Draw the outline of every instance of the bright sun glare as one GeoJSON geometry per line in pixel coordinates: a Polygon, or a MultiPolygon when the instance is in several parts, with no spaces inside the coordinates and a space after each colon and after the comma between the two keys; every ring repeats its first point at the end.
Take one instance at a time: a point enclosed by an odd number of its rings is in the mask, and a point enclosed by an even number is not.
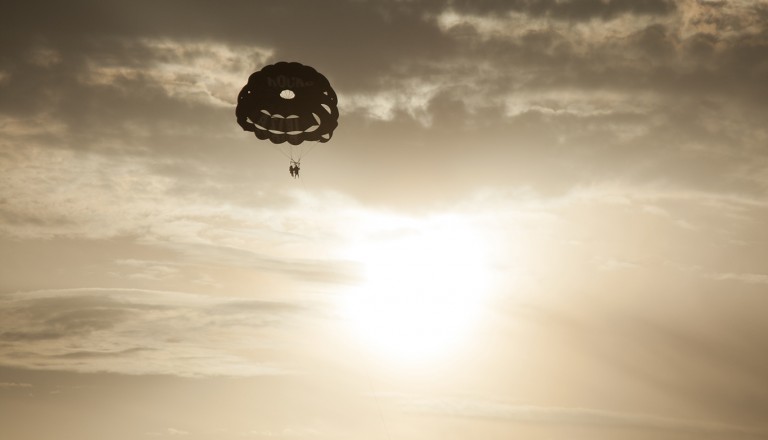
{"type": "Polygon", "coordinates": [[[355,246],[350,256],[362,266],[362,282],[347,295],[342,311],[361,342],[376,355],[390,361],[402,363],[419,363],[433,360],[453,349],[469,332],[479,317],[487,299],[491,274],[487,254],[487,243],[482,234],[460,219],[453,217],[447,217],[411,223],[396,230],[388,229],[362,244],[355,246]]]}

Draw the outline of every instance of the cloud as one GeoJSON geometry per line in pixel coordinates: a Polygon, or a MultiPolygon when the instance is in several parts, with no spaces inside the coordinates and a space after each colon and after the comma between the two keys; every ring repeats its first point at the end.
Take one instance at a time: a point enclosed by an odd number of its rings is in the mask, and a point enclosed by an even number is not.
{"type": "MultiPolygon", "coordinates": [[[[428,179],[448,194],[484,185],[528,185],[542,191],[562,191],[595,178],[622,178],[640,182],[667,179],[693,187],[722,187],[764,193],[766,186],[766,125],[764,107],[768,90],[763,83],[766,31],[762,2],[629,1],[583,2],[398,2],[394,3],[330,1],[320,5],[293,3],[266,13],[250,2],[239,2],[225,9],[210,3],[167,2],[161,7],[140,2],[129,8],[114,3],[105,9],[86,2],[71,2],[70,8],[78,19],[55,26],[58,8],[23,5],[12,12],[30,26],[5,28],[4,50],[11,54],[1,64],[0,119],[8,146],[23,144],[153,158],[175,176],[205,179],[200,170],[244,164],[242,151],[226,147],[246,143],[232,119],[231,102],[251,71],[277,59],[294,59],[311,64],[328,76],[339,94],[342,111],[337,165],[352,155],[367,167],[365,177],[380,181],[397,165],[400,177],[385,188],[353,184],[354,171],[337,172],[333,183],[348,193],[371,199],[381,193],[399,203],[406,188],[426,189],[420,179],[428,179]],[[440,155],[441,172],[424,173],[419,165],[440,155]],[[152,16],[127,27],[125,19],[152,16]],[[254,29],[251,16],[268,17],[254,29]]],[[[22,215],[15,220],[34,222],[36,218],[22,215]]]]}
{"type": "MultiPolygon", "coordinates": [[[[765,50],[766,26],[759,18],[766,13],[760,2],[698,2],[694,1],[666,2],[594,2],[521,2],[480,8],[462,7],[461,3],[432,14],[433,23],[468,52],[475,63],[489,63],[505,76],[485,82],[490,86],[480,92],[494,102],[494,97],[517,102],[517,111],[507,113],[514,116],[529,110],[567,108],[572,93],[598,96],[609,94],[622,98],[593,106],[604,113],[621,114],[624,107],[634,102],[645,108],[643,115],[669,115],[672,103],[685,105],[687,100],[700,101],[705,95],[720,105],[742,99],[752,109],[760,105],[752,101],[755,92],[762,97],[768,90],[753,80],[765,67],[743,55],[765,50]],[[543,95],[553,104],[544,106],[518,99],[521,90],[530,96],[543,95]],[[578,18],[566,11],[583,14],[578,18]],[[649,100],[656,101],[652,107],[647,106],[649,100]]],[[[481,83],[488,78],[470,77],[464,82],[481,83]]]]}
{"type": "MultiPolygon", "coordinates": [[[[512,313],[542,324],[542,351],[557,349],[558,324],[536,313],[549,307],[566,311],[568,346],[579,352],[569,362],[616,375],[615,400],[628,402],[639,388],[671,406],[678,404],[710,421],[606,410],[588,377],[569,377],[574,390],[583,385],[584,408],[529,406],[500,401],[402,397],[403,408],[412,412],[540,424],[612,427],[720,437],[766,436],[766,432],[735,422],[765,417],[767,358],[754,347],[765,347],[765,226],[768,221],[768,81],[768,9],[764,1],[652,0],[331,1],[280,1],[269,7],[253,1],[49,1],[29,0],[6,8],[0,37],[0,277],[0,364],[14,368],[196,377],[277,375],[299,372],[292,359],[317,349],[312,324],[334,314],[325,307],[358,281],[365,258],[350,259],[345,248],[429,227],[436,216],[457,214],[472,229],[492,237],[491,267],[500,280],[494,291],[498,316],[512,313]],[[234,99],[250,72],[279,59],[311,64],[328,77],[339,95],[340,125],[333,142],[314,150],[303,180],[290,182],[271,144],[256,142],[234,124],[234,99]]],[[[313,430],[280,428],[252,433],[264,437],[310,437],[313,430]]],[[[7,394],[27,389],[24,379],[0,384],[7,394]]],[[[182,430],[155,428],[162,436],[182,435],[182,430]]]]}
{"type": "MultiPolygon", "coordinates": [[[[331,77],[354,88],[376,80],[376,72],[386,70],[402,57],[416,57],[435,52],[442,45],[438,33],[423,22],[420,11],[381,6],[374,8],[360,2],[332,0],[321,4],[291,1],[280,8],[272,8],[266,11],[260,5],[243,1],[232,2],[224,8],[214,2],[196,2],[171,1],[159,7],[151,2],[137,2],[130,8],[114,2],[102,7],[83,1],[73,1],[65,11],[55,7],[42,8],[31,3],[19,6],[12,11],[14,25],[4,28],[2,50],[11,53],[20,52],[25,53],[44,42],[47,47],[62,54],[66,68],[68,58],[81,59],[76,49],[84,50],[88,59],[97,54],[99,61],[117,61],[119,65],[125,65],[125,58],[141,64],[141,52],[125,52],[124,42],[132,44],[149,36],[156,41],[172,41],[174,46],[197,40],[202,44],[213,42],[224,45],[241,55],[251,52],[253,47],[266,47],[288,60],[304,60],[326,74],[330,68],[331,77]],[[63,23],[59,20],[60,14],[69,11],[73,19],[63,23]],[[342,68],[351,61],[355,69],[342,68]]],[[[151,64],[159,59],[151,56],[145,59],[151,64]]],[[[168,56],[167,48],[154,47],[168,56]]],[[[205,63],[199,67],[212,67],[205,63]]]]}
{"type": "Polygon", "coordinates": [[[765,436],[768,432],[762,429],[745,426],[722,424],[710,421],[681,419],[651,415],[585,408],[547,407],[478,400],[444,399],[413,397],[399,397],[398,402],[405,411],[420,414],[431,414],[452,417],[487,418],[523,423],[630,428],[645,431],[660,431],[690,433],[704,435],[725,435],[748,438],[765,436]]]}
{"type": "MultiPolygon", "coordinates": [[[[231,181],[214,170],[201,169],[198,176],[178,175],[172,159],[114,156],[92,152],[53,150],[32,145],[23,150],[0,148],[0,170],[5,178],[0,183],[0,233],[13,240],[69,239],[82,240],[128,239],[139,244],[169,251],[173,255],[116,258],[109,272],[128,282],[166,282],[197,279],[208,285],[216,285],[211,267],[243,268],[283,276],[292,280],[317,283],[346,284],[356,281],[356,266],[337,251],[354,240],[365,239],[366,227],[387,212],[335,191],[292,192],[272,187],[254,190],[249,181],[231,181]]],[[[625,261],[645,265],[649,258],[658,258],[657,246],[642,245],[624,232],[629,224],[646,229],[653,224],[674,243],[682,228],[703,238],[690,246],[691,250],[720,237],[731,247],[736,240],[749,240],[749,233],[765,215],[766,203],[759,193],[689,188],[671,181],[646,181],[642,185],[617,176],[613,182],[605,177],[587,185],[569,186],[565,193],[545,194],[535,189],[517,190],[512,184],[457,195],[421,210],[414,218],[434,212],[472,213],[480,228],[496,230],[500,235],[512,227],[499,221],[506,216],[532,219],[543,215],[545,224],[526,220],[525,230],[559,230],[564,242],[581,240],[593,223],[580,219],[580,210],[592,210],[597,218],[605,218],[604,243],[617,242],[585,258],[591,262],[625,261]],[[634,247],[652,255],[640,255],[634,247]]],[[[682,246],[665,252],[686,261],[701,259],[682,246]]],[[[522,173],[536,174],[535,161],[508,165],[512,169],[520,165],[522,173]]],[[[45,337],[45,333],[18,334],[19,338],[45,337]]],[[[722,267],[713,270],[724,273],[740,272],[722,267]]],[[[535,241],[541,238],[536,234],[527,234],[535,241]]],[[[629,172],[620,168],[616,175],[629,172]]]]}
{"type": "Polygon", "coordinates": [[[386,87],[381,91],[373,93],[361,93],[339,96],[341,111],[348,112],[362,111],[366,116],[376,120],[391,121],[400,113],[418,121],[424,126],[430,126],[432,121],[428,106],[432,100],[447,85],[414,81],[409,83],[401,83],[397,89],[386,87]]]}
{"type": "Polygon", "coordinates": [[[125,41],[120,49],[127,54],[122,57],[96,57],[86,59],[84,71],[78,75],[79,81],[90,87],[109,86],[119,89],[123,93],[136,93],[136,88],[159,88],[170,98],[196,104],[203,104],[218,107],[231,108],[236,102],[236,95],[232,92],[243,86],[255,67],[264,65],[273,55],[272,50],[249,46],[233,46],[204,41],[197,42],[175,41],[168,39],[140,39],[136,41],[125,41]]]}
{"type": "Polygon", "coordinates": [[[119,272],[131,277],[152,280],[167,279],[180,276],[186,266],[214,261],[237,267],[249,267],[302,279],[326,282],[347,282],[352,276],[350,269],[343,261],[320,258],[342,228],[336,218],[342,212],[355,216],[356,204],[348,199],[329,194],[307,199],[297,193],[267,194],[243,189],[244,199],[239,201],[231,195],[237,188],[213,184],[204,188],[214,192],[197,194],[178,188],[183,181],[151,170],[158,161],[146,159],[117,160],[105,155],[58,150],[51,151],[30,146],[25,150],[6,149],[7,155],[0,155],[0,167],[5,177],[0,184],[0,234],[21,239],[39,239],[63,237],[95,240],[129,236],[141,242],[174,250],[185,257],[170,262],[144,259],[122,260],[117,262],[119,272]],[[289,248],[308,235],[316,238],[316,251],[298,255],[269,251],[280,247],[289,248]]]}
{"type": "Polygon", "coordinates": [[[725,281],[734,281],[746,283],[751,284],[768,284],[768,274],[758,273],[717,273],[708,275],[711,279],[725,281]]]}
{"type": "Polygon", "coordinates": [[[171,277],[179,273],[179,269],[166,262],[158,261],[151,261],[131,259],[114,261],[116,264],[122,266],[126,266],[137,269],[137,271],[128,275],[131,278],[139,278],[144,279],[157,280],[171,277]]]}
{"type": "Polygon", "coordinates": [[[3,388],[31,388],[32,384],[27,383],[7,382],[0,382],[0,389],[3,388]]]}
{"type": "Polygon", "coordinates": [[[184,437],[190,435],[191,432],[180,429],[170,427],[172,428],[167,428],[163,431],[154,431],[145,433],[145,435],[152,437],[184,437]]]}
{"type": "Polygon", "coordinates": [[[247,436],[252,436],[266,438],[299,438],[316,437],[320,435],[321,431],[315,428],[297,426],[299,427],[287,427],[276,430],[255,430],[248,433],[247,436]]]}
{"type": "Polygon", "coordinates": [[[292,371],[292,367],[276,363],[270,359],[243,355],[272,345],[264,334],[279,328],[285,322],[313,311],[306,306],[288,303],[212,297],[174,292],[147,291],[135,289],[104,289],[93,288],[22,292],[0,296],[0,342],[0,364],[13,367],[91,372],[105,371],[126,374],[167,374],[192,377],[217,375],[242,376],[285,374],[292,371]]]}
{"type": "Polygon", "coordinates": [[[521,0],[505,1],[492,0],[479,2],[458,0],[450,2],[451,6],[465,13],[474,13],[492,15],[502,15],[515,12],[528,14],[533,17],[549,17],[556,20],[586,21],[598,19],[607,20],[623,14],[636,15],[665,15],[675,11],[676,2],[668,0],[635,1],[629,0],[616,0],[602,1],[598,0],[572,1],[545,0],[533,2],[521,0]]]}

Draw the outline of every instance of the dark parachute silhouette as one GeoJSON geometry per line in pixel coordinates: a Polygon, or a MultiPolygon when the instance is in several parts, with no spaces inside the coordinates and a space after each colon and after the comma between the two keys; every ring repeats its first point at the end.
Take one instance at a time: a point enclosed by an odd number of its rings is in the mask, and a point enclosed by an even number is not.
{"type": "Polygon", "coordinates": [[[279,62],[268,66],[250,75],[247,83],[239,93],[236,111],[237,123],[246,131],[254,132],[257,138],[270,141],[275,144],[289,143],[288,149],[280,149],[282,153],[291,160],[292,164],[299,164],[301,159],[316,143],[307,148],[299,145],[306,141],[329,142],[338,123],[337,96],[327,79],[313,68],[296,62],[279,62]]]}

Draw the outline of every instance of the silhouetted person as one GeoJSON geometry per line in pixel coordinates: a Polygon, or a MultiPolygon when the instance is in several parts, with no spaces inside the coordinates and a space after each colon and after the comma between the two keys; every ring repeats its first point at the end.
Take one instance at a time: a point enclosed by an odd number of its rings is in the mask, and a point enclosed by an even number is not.
{"type": "Polygon", "coordinates": [[[292,177],[296,178],[299,177],[299,162],[292,160],[291,159],[291,164],[289,168],[292,177]]]}

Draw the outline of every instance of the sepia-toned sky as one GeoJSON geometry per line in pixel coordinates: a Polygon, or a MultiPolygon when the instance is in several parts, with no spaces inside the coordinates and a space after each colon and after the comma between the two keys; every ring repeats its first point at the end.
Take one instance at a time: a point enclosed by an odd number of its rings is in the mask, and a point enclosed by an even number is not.
{"type": "Polygon", "coordinates": [[[761,0],[382,0],[180,1],[12,1],[3,3],[0,30],[0,438],[18,440],[210,440],[709,439],[768,439],[768,2],[761,0]],[[330,142],[306,147],[300,179],[292,179],[280,148],[243,131],[235,122],[235,99],[251,73],[277,61],[299,61],[324,73],[338,94],[340,122],[330,142]]]}

